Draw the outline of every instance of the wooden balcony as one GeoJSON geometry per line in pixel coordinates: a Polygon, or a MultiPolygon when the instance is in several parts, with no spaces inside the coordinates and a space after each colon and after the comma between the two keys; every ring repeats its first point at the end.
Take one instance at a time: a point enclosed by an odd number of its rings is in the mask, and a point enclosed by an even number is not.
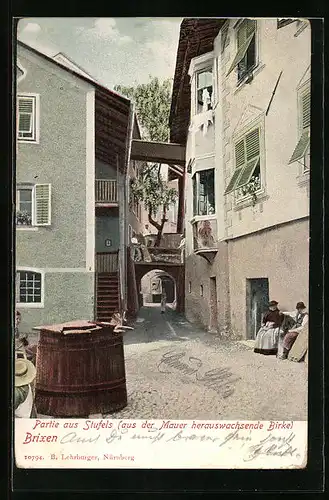
{"type": "Polygon", "coordinates": [[[118,252],[102,252],[96,254],[96,273],[113,273],[118,271],[118,252]]]}
{"type": "Polygon", "coordinates": [[[117,180],[99,179],[95,179],[95,201],[98,206],[118,206],[117,180]]]}

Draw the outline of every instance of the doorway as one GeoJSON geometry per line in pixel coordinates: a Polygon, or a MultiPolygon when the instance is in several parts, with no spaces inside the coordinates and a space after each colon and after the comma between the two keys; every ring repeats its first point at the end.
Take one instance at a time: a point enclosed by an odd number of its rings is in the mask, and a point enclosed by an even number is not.
{"type": "Polygon", "coordinates": [[[261,325],[262,317],[264,313],[268,308],[269,296],[269,283],[268,278],[258,278],[254,279],[247,279],[247,339],[255,339],[258,331],[261,325]]]}
{"type": "Polygon", "coordinates": [[[216,277],[211,277],[210,280],[210,320],[209,331],[212,332],[217,332],[218,327],[217,314],[217,286],[216,277]]]}

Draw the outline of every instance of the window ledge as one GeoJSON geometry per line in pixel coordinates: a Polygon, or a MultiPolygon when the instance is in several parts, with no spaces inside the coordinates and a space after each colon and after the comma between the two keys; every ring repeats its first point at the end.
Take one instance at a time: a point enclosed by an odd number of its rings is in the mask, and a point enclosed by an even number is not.
{"type": "Polygon", "coordinates": [[[32,144],[39,144],[39,141],[37,140],[29,140],[21,139],[17,139],[17,143],[32,144]]]}
{"type": "Polygon", "coordinates": [[[34,226],[16,225],[16,230],[31,231],[38,231],[39,228],[34,226]]]}
{"type": "MultiPolygon", "coordinates": [[[[244,198],[238,201],[235,201],[234,211],[238,211],[248,207],[253,206],[253,203],[251,195],[249,195],[244,198]]],[[[257,199],[255,203],[255,205],[262,202],[267,200],[270,197],[266,194],[265,190],[262,190],[256,193],[257,199]]]]}
{"type": "MultiPolygon", "coordinates": [[[[243,87],[244,89],[246,84],[247,86],[246,80],[247,80],[249,76],[248,74],[244,77],[238,82],[237,87],[234,91],[234,94],[238,93],[243,87]]],[[[266,65],[264,64],[258,63],[252,71],[251,70],[252,76],[253,78],[258,75],[258,73],[264,69],[266,65]]],[[[249,82],[252,83],[252,82],[253,81],[249,82]]]]}
{"type": "Polygon", "coordinates": [[[42,303],[16,303],[16,307],[22,309],[22,308],[24,309],[31,308],[36,309],[40,309],[44,308],[44,304],[42,303]]]}
{"type": "Polygon", "coordinates": [[[197,215],[193,217],[190,219],[190,223],[193,224],[196,222],[204,220],[212,220],[217,219],[217,215],[215,214],[207,215],[197,215]]]}
{"type": "Polygon", "coordinates": [[[301,174],[296,177],[298,186],[302,187],[308,184],[309,184],[310,176],[310,171],[308,171],[301,174]]]}

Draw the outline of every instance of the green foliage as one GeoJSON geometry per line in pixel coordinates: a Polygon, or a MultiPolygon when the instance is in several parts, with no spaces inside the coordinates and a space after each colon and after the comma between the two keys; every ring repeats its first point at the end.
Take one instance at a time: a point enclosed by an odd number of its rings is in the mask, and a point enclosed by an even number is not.
{"type": "Polygon", "coordinates": [[[131,188],[132,192],[140,202],[143,202],[145,209],[151,217],[155,217],[160,207],[163,209],[163,217],[165,217],[165,213],[169,208],[177,199],[177,192],[174,188],[169,188],[165,181],[162,178],[159,172],[159,165],[147,164],[140,169],[139,177],[131,183],[131,188]]]}
{"type": "Polygon", "coordinates": [[[169,138],[169,118],[171,99],[171,88],[172,84],[171,79],[166,79],[161,83],[157,77],[151,78],[147,84],[140,84],[134,87],[127,87],[119,85],[115,86],[116,91],[126,96],[134,102],[138,119],[141,126],[142,138],[146,140],[168,142],[169,138]]]}
{"type": "MultiPolygon", "coordinates": [[[[135,109],[140,126],[142,139],[152,141],[169,142],[169,118],[171,99],[171,88],[172,84],[171,79],[166,79],[161,83],[157,77],[150,77],[150,81],[145,84],[140,84],[134,87],[127,87],[119,85],[115,86],[116,91],[124,95],[133,101],[135,105],[135,109]]],[[[136,197],[139,202],[143,203],[148,215],[149,222],[158,230],[158,236],[155,246],[159,246],[164,224],[166,220],[166,213],[169,208],[177,199],[177,193],[175,189],[169,188],[166,182],[164,182],[160,174],[161,165],[147,163],[139,170],[139,177],[131,182],[131,193],[136,197]],[[161,208],[162,213],[160,222],[155,220],[156,216],[161,208]]]]}

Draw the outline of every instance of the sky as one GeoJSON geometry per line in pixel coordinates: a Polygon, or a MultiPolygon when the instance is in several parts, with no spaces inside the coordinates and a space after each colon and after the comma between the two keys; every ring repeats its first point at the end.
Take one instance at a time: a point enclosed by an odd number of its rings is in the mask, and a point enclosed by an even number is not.
{"type": "Polygon", "coordinates": [[[51,57],[61,51],[100,83],[111,89],[118,84],[129,86],[147,82],[150,76],[158,76],[161,80],[174,77],[174,73],[180,26],[182,18],[24,18],[19,21],[17,35],[18,39],[51,57]]]}

